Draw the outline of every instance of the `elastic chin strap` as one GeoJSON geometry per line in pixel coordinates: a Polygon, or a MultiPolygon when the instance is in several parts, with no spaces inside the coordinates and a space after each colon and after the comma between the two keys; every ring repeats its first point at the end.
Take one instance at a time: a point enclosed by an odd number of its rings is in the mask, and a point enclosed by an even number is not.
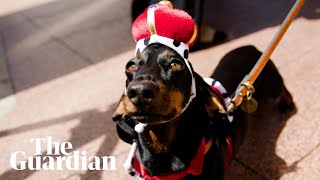
{"type": "MultiPolygon", "coordinates": [[[[182,114],[188,107],[191,103],[192,99],[196,97],[196,91],[195,80],[189,61],[187,60],[189,55],[189,47],[188,45],[181,42],[178,42],[172,39],[164,37],[155,34],[147,38],[139,40],[137,43],[136,48],[136,55],[144,50],[148,45],[157,43],[162,44],[176,51],[184,60],[186,65],[190,72],[192,78],[190,96],[188,101],[184,106],[180,114],[177,115],[171,119],[167,121],[163,122],[164,123],[172,120],[176,118],[182,114]]],[[[135,131],[138,133],[142,133],[147,124],[143,123],[138,123],[135,127],[135,131]]],[[[125,92],[126,94],[126,88],[125,90],[124,94],[125,92]]]]}

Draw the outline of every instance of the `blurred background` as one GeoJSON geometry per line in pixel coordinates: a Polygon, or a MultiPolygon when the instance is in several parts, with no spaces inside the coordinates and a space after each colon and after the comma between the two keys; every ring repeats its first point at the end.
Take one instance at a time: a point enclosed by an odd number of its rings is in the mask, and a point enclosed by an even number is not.
{"type": "MultiPolygon", "coordinates": [[[[23,179],[106,179],[117,180],[130,178],[121,168],[130,147],[118,139],[111,117],[124,87],[125,76],[124,67],[127,61],[133,57],[135,44],[131,36],[131,28],[133,3],[143,3],[142,0],[131,1],[105,0],[21,0],[17,1],[3,0],[0,3],[0,152],[0,179],[12,180],[23,179]],[[112,155],[116,157],[117,171],[16,171],[11,168],[9,162],[10,155],[17,151],[24,151],[31,157],[34,153],[34,145],[30,143],[30,138],[52,136],[55,141],[70,141],[76,151],[86,150],[88,155],[105,156],[112,155]]],[[[282,75],[288,89],[292,94],[298,110],[292,117],[285,117],[275,113],[273,109],[265,109],[265,116],[256,118],[250,122],[247,139],[232,165],[227,179],[320,179],[320,96],[319,92],[320,84],[320,0],[306,0],[304,6],[273,54],[272,59],[282,75]]],[[[257,0],[253,1],[247,0],[239,1],[235,0],[217,1],[204,0],[201,12],[201,23],[222,32],[227,36],[218,43],[213,43],[192,53],[189,58],[195,70],[204,76],[209,76],[223,55],[235,48],[250,44],[254,45],[262,51],[264,50],[295,2],[294,0],[257,0]]]]}

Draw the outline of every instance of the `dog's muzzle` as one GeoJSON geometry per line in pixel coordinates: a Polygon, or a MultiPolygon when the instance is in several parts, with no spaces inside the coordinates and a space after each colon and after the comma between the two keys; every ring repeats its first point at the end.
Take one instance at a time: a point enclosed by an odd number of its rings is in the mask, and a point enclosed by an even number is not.
{"type": "Polygon", "coordinates": [[[159,86],[151,80],[149,79],[144,79],[140,80],[136,80],[130,83],[127,90],[127,95],[131,102],[135,105],[140,107],[144,107],[150,105],[154,99],[157,95],[159,88],[159,86]]]}
{"type": "MultiPolygon", "coordinates": [[[[185,63],[191,74],[192,80],[190,90],[190,94],[188,102],[185,104],[181,112],[177,115],[171,119],[162,123],[168,122],[180,116],[188,107],[192,100],[192,99],[196,97],[196,90],[195,79],[192,70],[191,66],[188,60],[189,49],[188,45],[181,42],[178,46],[176,46],[173,39],[163,37],[155,34],[147,38],[139,40],[137,43],[136,48],[136,55],[138,51],[139,52],[142,52],[147,46],[151,44],[158,43],[162,44],[174,50],[184,59],[185,63]]],[[[136,128],[134,129],[139,129],[139,132],[142,132],[144,127],[147,125],[139,123],[137,126],[142,128],[136,128]]],[[[140,87],[136,87],[141,94],[140,95],[144,96],[143,94],[144,88],[140,87]]],[[[151,95],[152,89],[150,92],[151,87],[150,89],[146,91],[147,97],[151,95]]],[[[126,90],[125,88],[125,93],[131,94],[129,92],[129,91],[131,84],[126,90]]],[[[144,102],[149,102],[152,98],[149,97],[147,101],[144,102]]],[[[140,103],[138,98],[136,103],[140,103]]],[[[133,93],[135,96],[134,98],[138,97],[138,96],[133,93]]],[[[132,100],[136,101],[136,98],[132,100]]],[[[141,101],[141,96],[140,98],[141,101]]]]}

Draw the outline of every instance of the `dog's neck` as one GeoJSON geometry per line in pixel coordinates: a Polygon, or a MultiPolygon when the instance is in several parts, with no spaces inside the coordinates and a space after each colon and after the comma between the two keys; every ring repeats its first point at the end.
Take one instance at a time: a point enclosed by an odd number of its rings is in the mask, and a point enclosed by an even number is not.
{"type": "Polygon", "coordinates": [[[175,172],[183,170],[191,161],[200,144],[203,133],[205,131],[206,113],[202,112],[204,108],[201,108],[193,102],[189,106],[185,112],[175,120],[160,125],[148,126],[143,133],[139,134],[138,139],[138,152],[137,156],[139,160],[144,166],[150,175],[161,175],[170,172],[175,172]],[[194,116],[196,113],[197,117],[194,116]]]}

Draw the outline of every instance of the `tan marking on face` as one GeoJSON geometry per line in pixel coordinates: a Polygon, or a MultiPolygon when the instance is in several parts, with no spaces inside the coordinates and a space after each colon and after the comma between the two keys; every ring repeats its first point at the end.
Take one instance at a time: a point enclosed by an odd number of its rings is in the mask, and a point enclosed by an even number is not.
{"type": "Polygon", "coordinates": [[[115,111],[113,116],[123,115],[127,113],[126,112],[124,104],[123,98],[121,98],[118,105],[117,109],[115,111]]]}
{"type": "Polygon", "coordinates": [[[172,56],[172,52],[168,51],[170,50],[165,50],[163,53],[163,57],[167,59],[171,57],[172,56]]]}
{"type": "Polygon", "coordinates": [[[158,95],[152,104],[156,113],[165,116],[171,114],[175,109],[178,115],[182,110],[183,96],[183,94],[182,93],[176,90],[169,90],[165,85],[161,84],[159,86],[159,90],[158,95]]]}
{"type": "Polygon", "coordinates": [[[126,97],[125,95],[123,102],[124,108],[127,116],[128,115],[129,115],[135,112],[137,108],[136,107],[130,100],[127,95],[126,97]]]}
{"type": "Polygon", "coordinates": [[[142,57],[142,53],[138,52],[140,53],[137,53],[136,57],[138,58],[136,59],[142,59],[143,55],[142,57]]]}
{"type": "Polygon", "coordinates": [[[183,99],[183,95],[182,93],[178,91],[173,91],[175,92],[170,93],[170,99],[171,103],[170,104],[169,109],[176,109],[177,113],[179,114],[182,110],[183,109],[182,105],[183,99]]]}

